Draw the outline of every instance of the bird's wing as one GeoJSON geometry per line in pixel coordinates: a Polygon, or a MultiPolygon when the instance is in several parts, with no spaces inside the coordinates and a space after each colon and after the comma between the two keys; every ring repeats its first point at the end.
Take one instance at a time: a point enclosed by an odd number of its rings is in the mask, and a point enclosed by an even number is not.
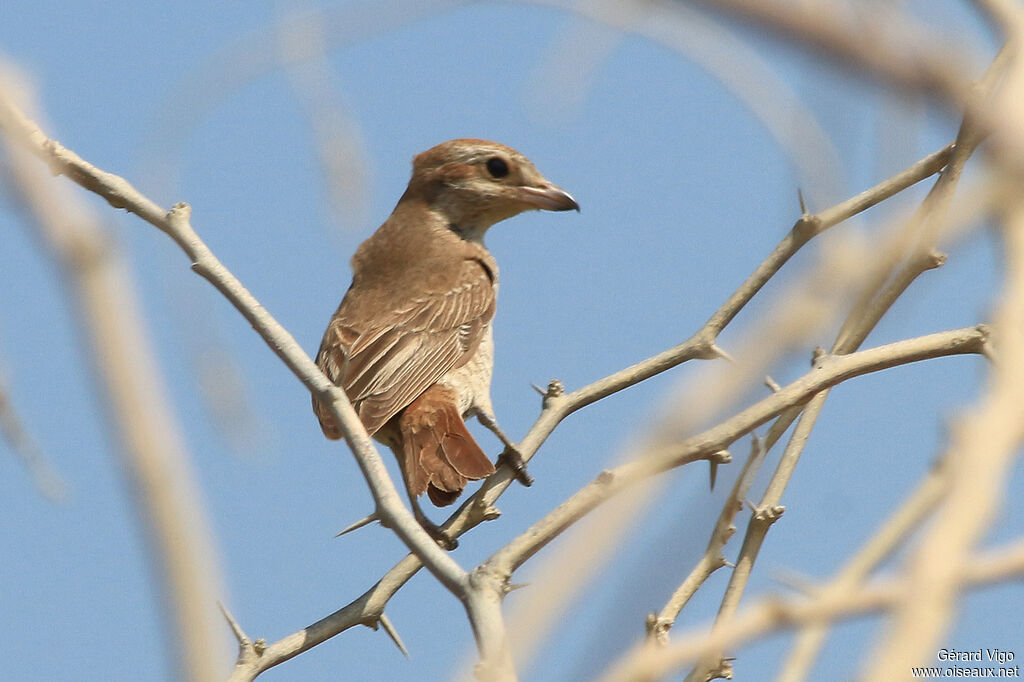
{"type": "MultiPolygon", "coordinates": [[[[475,352],[495,311],[495,292],[491,271],[484,263],[470,258],[463,262],[459,284],[446,291],[429,292],[412,298],[398,310],[375,310],[370,319],[357,319],[356,305],[347,305],[348,295],[326,330],[316,363],[333,382],[345,390],[368,432],[372,434],[449,371],[465,363],[475,352]]],[[[339,439],[341,430],[314,398],[314,407],[326,436],[339,439]]]]}

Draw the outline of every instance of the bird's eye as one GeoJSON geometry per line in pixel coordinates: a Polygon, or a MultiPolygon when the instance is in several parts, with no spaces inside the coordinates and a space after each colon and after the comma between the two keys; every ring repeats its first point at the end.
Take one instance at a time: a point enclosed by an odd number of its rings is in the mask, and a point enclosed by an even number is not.
{"type": "Polygon", "coordinates": [[[487,160],[486,165],[488,171],[493,178],[501,178],[507,176],[509,172],[508,164],[502,159],[498,157],[493,157],[487,160]]]}

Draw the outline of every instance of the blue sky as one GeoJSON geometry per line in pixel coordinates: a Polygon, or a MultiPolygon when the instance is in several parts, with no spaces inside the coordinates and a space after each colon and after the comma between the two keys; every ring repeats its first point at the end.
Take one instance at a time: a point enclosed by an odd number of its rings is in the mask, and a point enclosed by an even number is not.
{"type": "MultiPolygon", "coordinates": [[[[517,148],[581,203],[580,215],[531,213],[498,225],[487,237],[502,270],[493,401],[503,428],[518,440],[541,407],[530,385],[557,378],[573,389],[686,339],[767,254],[798,217],[797,187],[813,212],[865,189],[954,139],[958,119],[931,101],[911,101],[747,28],[730,27],[817,121],[833,149],[818,147],[809,178],[744,104],[701,66],[664,44],[608,28],[542,4],[482,3],[328,4],[323,58],[284,69],[275,54],[272,29],[282,18],[320,5],[257,3],[37,2],[6,5],[0,25],[0,53],[35,83],[51,135],[99,167],[125,176],[161,205],[190,202],[194,226],[220,258],[311,354],[349,281],[348,257],[387,215],[405,187],[412,155],[450,137],[487,137],[517,148]],[[341,209],[324,180],[310,106],[344,113],[331,134],[352,133],[352,185],[341,209]]],[[[378,526],[336,540],[333,533],[371,510],[369,495],[345,446],[323,440],[303,388],[223,299],[190,271],[182,252],[154,228],[96,202],[130,263],[218,546],[226,602],[251,636],[277,640],[351,601],[405,554],[400,542],[378,526]],[[229,354],[245,391],[227,430],[209,412],[197,376],[229,354]]],[[[44,448],[71,491],[63,505],[42,499],[12,455],[0,446],[2,656],[10,679],[154,680],[173,679],[154,577],[68,297],[60,277],[6,196],[0,196],[0,362],[24,425],[44,448]]],[[[945,422],[976,397],[985,366],[974,357],[934,361],[852,381],[834,392],[784,500],[787,510],[765,543],[748,593],[788,590],[777,579],[791,572],[822,579],[839,568],[928,468],[945,440],[945,422]]],[[[700,555],[734,472],[725,469],[713,494],[707,490],[706,466],[700,465],[670,475],[671,489],[571,613],[524,679],[587,680],[643,633],[643,616],[660,608],[700,555]]],[[[569,417],[530,464],[535,486],[513,488],[499,502],[504,516],[465,537],[454,557],[466,568],[483,559],[612,463],[694,369],[686,365],[569,417]]],[[[424,573],[399,593],[387,610],[413,656],[406,661],[383,634],[358,627],[264,675],[269,679],[447,679],[473,643],[461,606],[424,573]]],[[[999,280],[997,244],[981,230],[950,252],[949,263],[916,283],[867,341],[872,345],[984,321],[999,280]]],[[[1010,584],[967,598],[948,647],[1014,649],[1024,589],[1010,584]]],[[[862,663],[879,621],[865,620],[837,627],[815,671],[815,679],[845,678],[862,663]]],[[[994,51],[988,33],[954,2],[928,2],[928,22],[987,57],[994,51]]],[[[812,244],[721,337],[729,351],[822,247],[812,244]]],[[[770,679],[785,653],[788,637],[774,637],[737,652],[738,679],[770,679]]],[[[724,570],[710,580],[683,614],[681,626],[713,618],[727,578],[724,570]]],[[[918,188],[836,230],[863,235],[922,196],[918,188]]],[[[992,541],[1020,535],[1021,502],[1009,502],[992,541]]],[[[782,382],[806,368],[811,346],[772,372],[782,382]]],[[[784,105],[787,96],[768,81],[759,96],[784,105]]],[[[527,564],[520,581],[543,582],[540,564],[527,564]]],[[[793,122],[787,133],[812,143],[818,137],[793,122]]],[[[774,451],[758,482],[763,486],[778,454],[774,451]]]]}

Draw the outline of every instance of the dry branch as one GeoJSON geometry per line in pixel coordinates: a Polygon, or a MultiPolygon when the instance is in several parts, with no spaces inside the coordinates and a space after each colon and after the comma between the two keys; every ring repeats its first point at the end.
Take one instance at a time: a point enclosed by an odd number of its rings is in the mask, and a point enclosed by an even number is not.
{"type": "MultiPolygon", "coordinates": [[[[569,393],[565,393],[561,383],[554,380],[544,392],[542,412],[517,447],[528,461],[563,419],[590,404],[692,359],[717,356],[716,337],[793,255],[817,235],[885,200],[941,170],[947,163],[953,148],[951,143],[879,184],[818,214],[803,215],[775,249],[691,338],[674,347],[569,393]]],[[[231,680],[252,680],[261,672],[295,656],[356,625],[376,626],[388,601],[422,566],[411,554],[390,569],[381,580],[354,601],[313,624],[282,639],[267,645],[257,665],[237,670],[231,680]]],[[[441,526],[452,537],[458,537],[493,515],[493,505],[515,477],[503,466],[441,526]]]]}
{"type": "MultiPolygon", "coordinates": [[[[1004,48],[996,57],[984,76],[975,87],[946,165],[914,216],[902,229],[903,238],[899,248],[883,251],[883,263],[869,279],[859,299],[847,316],[832,346],[832,353],[844,354],[855,351],[898,299],[921,274],[942,264],[946,259],[937,249],[949,206],[966,164],[985,136],[984,130],[979,128],[974,113],[988,99],[1006,67],[1010,51],[1004,48]]],[[[778,516],[773,510],[781,508],[781,499],[829,394],[823,390],[806,405],[791,409],[782,415],[768,432],[767,447],[772,447],[793,422],[797,423],[765,492],[752,514],[737,560],[737,568],[730,577],[716,620],[716,628],[725,625],[737,611],[765,537],[778,516]]],[[[688,676],[687,682],[701,681],[726,675],[730,665],[720,652],[701,661],[688,676]]]]}
{"type": "Polygon", "coordinates": [[[119,443],[129,488],[143,526],[149,530],[150,562],[160,577],[163,600],[174,621],[176,641],[181,650],[176,662],[189,678],[200,682],[219,678],[218,624],[212,612],[218,581],[211,541],[197,487],[192,480],[188,457],[166,397],[128,270],[105,230],[87,208],[62,195],[46,172],[18,146],[27,121],[6,97],[6,90],[15,87],[10,83],[0,83],[0,132],[7,154],[12,183],[25,211],[68,282],[80,312],[79,320],[97,370],[99,387],[109,404],[114,437],[119,443]]]}
{"type": "MultiPolygon", "coordinates": [[[[637,646],[606,672],[600,682],[638,682],[661,678],[681,666],[706,656],[711,652],[733,648],[745,642],[792,628],[847,619],[890,608],[899,602],[910,587],[906,579],[894,578],[853,590],[836,591],[826,587],[817,595],[809,597],[777,598],[770,597],[759,599],[741,611],[724,627],[711,631],[706,627],[693,630],[666,647],[637,646]]],[[[1024,577],[1024,540],[1018,540],[1004,547],[976,556],[957,570],[956,577],[964,587],[979,587],[1024,577]]],[[[909,667],[900,672],[905,676],[909,667]]]]}

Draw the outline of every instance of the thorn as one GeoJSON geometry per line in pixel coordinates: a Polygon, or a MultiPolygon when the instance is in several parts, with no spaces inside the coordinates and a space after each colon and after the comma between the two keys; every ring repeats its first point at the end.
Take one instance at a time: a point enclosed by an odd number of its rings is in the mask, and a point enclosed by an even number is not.
{"type": "Polygon", "coordinates": [[[243,647],[252,642],[245,633],[241,626],[233,616],[224,603],[218,600],[217,604],[223,616],[227,622],[240,646],[243,647]]]}
{"type": "Polygon", "coordinates": [[[804,197],[802,193],[802,189],[798,188],[798,199],[802,217],[803,216],[807,216],[808,214],[804,197]]]}
{"type": "Polygon", "coordinates": [[[723,560],[723,566],[727,567],[734,570],[736,567],[735,563],[731,562],[727,560],[723,560]]]}
{"type": "Polygon", "coordinates": [[[766,375],[764,381],[765,385],[774,393],[776,393],[781,390],[781,386],[769,375],[766,375]]]}
{"type": "Polygon", "coordinates": [[[734,358],[716,344],[711,344],[711,350],[713,354],[733,364],[736,362],[734,358]]]}
{"type": "Polygon", "coordinates": [[[507,584],[504,589],[504,592],[507,594],[513,591],[526,588],[531,585],[528,583],[516,583],[514,584],[507,584]]]}
{"type": "Polygon", "coordinates": [[[396,630],[387,615],[382,613],[378,619],[381,626],[404,656],[408,659],[411,658],[408,651],[396,630]]]}
{"type": "Polygon", "coordinates": [[[335,535],[336,538],[353,531],[380,520],[379,512],[375,512],[368,516],[353,523],[335,535]]]}
{"type": "Polygon", "coordinates": [[[529,385],[539,394],[543,397],[547,397],[546,391],[540,387],[536,384],[531,382],[529,385]]]}
{"type": "Polygon", "coordinates": [[[710,489],[713,493],[714,490],[716,479],[718,467],[718,461],[715,459],[709,459],[709,467],[710,489]]]}

